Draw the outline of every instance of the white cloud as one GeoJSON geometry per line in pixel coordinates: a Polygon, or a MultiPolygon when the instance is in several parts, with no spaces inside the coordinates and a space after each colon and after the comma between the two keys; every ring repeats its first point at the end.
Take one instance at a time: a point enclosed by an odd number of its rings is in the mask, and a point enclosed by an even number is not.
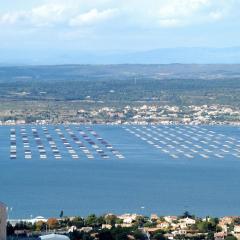
{"type": "Polygon", "coordinates": [[[209,13],[209,17],[214,20],[220,20],[224,18],[224,13],[220,11],[214,11],[209,13]]]}
{"type": "Polygon", "coordinates": [[[178,20],[180,19],[172,18],[168,18],[164,19],[160,19],[158,22],[159,25],[163,27],[175,27],[180,26],[184,23],[181,21],[178,20]]]}
{"type": "Polygon", "coordinates": [[[118,10],[113,8],[105,8],[101,10],[94,8],[83,11],[81,6],[77,4],[66,4],[60,1],[60,3],[53,3],[37,6],[27,11],[23,11],[9,12],[0,15],[0,24],[17,25],[26,25],[38,27],[48,26],[52,27],[57,25],[62,24],[66,26],[79,26],[97,24],[105,21],[112,18],[118,14],[118,10]]]}
{"type": "Polygon", "coordinates": [[[58,26],[79,27],[106,24],[112,22],[116,23],[116,27],[127,27],[129,26],[137,28],[176,27],[181,27],[202,24],[219,21],[235,17],[239,15],[238,11],[240,3],[240,0],[140,0],[123,0],[119,1],[113,0],[44,0],[45,4],[35,6],[29,9],[25,6],[21,11],[9,12],[0,13],[0,24],[41,27],[53,27],[58,26]],[[119,16],[118,20],[113,19],[117,16],[119,16]],[[107,21],[111,19],[113,21],[107,21]]]}
{"type": "Polygon", "coordinates": [[[74,17],[75,18],[70,19],[69,23],[71,27],[72,26],[76,26],[89,25],[102,22],[112,18],[118,13],[118,10],[116,9],[108,9],[101,11],[100,11],[97,9],[92,9],[92,10],[74,17]]]}
{"type": "Polygon", "coordinates": [[[18,22],[19,21],[24,20],[26,16],[25,12],[16,12],[12,13],[6,13],[2,15],[0,15],[0,23],[3,24],[14,24],[18,22]]]}
{"type": "Polygon", "coordinates": [[[217,21],[223,18],[225,16],[217,9],[223,6],[221,1],[217,2],[213,0],[170,0],[172,1],[167,1],[159,6],[159,10],[155,12],[155,18],[157,19],[157,23],[161,26],[166,27],[175,27],[182,26],[191,25],[208,22],[209,21],[217,21]]]}
{"type": "Polygon", "coordinates": [[[209,4],[210,0],[180,0],[182,1],[177,0],[173,0],[171,1],[166,1],[166,3],[161,6],[159,12],[158,12],[160,17],[164,19],[175,17],[187,17],[192,15],[197,11],[209,4]]]}
{"type": "Polygon", "coordinates": [[[55,4],[46,4],[48,5],[43,5],[32,9],[30,13],[29,14],[30,21],[34,24],[40,26],[49,25],[57,23],[63,21],[65,17],[65,15],[68,9],[65,5],[55,4]]]}
{"type": "Polygon", "coordinates": [[[11,12],[10,12],[0,15],[0,23],[5,24],[13,25],[16,24],[20,24],[38,26],[42,26],[53,25],[57,23],[63,21],[66,16],[67,11],[69,10],[65,5],[57,4],[46,4],[39,6],[35,7],[30,10],[11,12]]]}

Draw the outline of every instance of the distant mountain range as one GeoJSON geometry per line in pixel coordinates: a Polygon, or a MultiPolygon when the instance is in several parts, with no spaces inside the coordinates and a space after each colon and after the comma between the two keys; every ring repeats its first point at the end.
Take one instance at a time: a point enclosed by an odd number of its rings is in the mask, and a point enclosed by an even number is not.
{"type": "Polygon", "coordinates": [[[115,53],[97,52],[93,53],[81,51],[53,50],[12,50],[0,49],[1,53],[0,58],[0,65],[14,65],[31,64],[35,65],[42,64],[110,64],[160,64],[179,63],[188,64],[192,63],[201,64],[236,64],[240,63],[240,47],[222,48],[199,48],[164,48],[147,51],[126,53],[127,52],[113,52],[115,53]]]}

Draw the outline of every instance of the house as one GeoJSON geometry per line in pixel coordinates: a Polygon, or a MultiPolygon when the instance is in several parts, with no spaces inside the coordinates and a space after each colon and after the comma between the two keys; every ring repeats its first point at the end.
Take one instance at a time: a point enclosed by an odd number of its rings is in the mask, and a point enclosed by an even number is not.
{"type": "Polygon", "coordinates": [[[72,226],[68,229],[68,233],[69,233],[73,232],[77,230],[77,227],[76,226],[72,226]]]}
{"type": "Polygon", "coordinates": [[[112,225],[108,224],[102,224],[102,229],[111,229],[112,227],[112,225]]]}
{"type": "Polygon", "coordinates": [[[178,227],[183,230],[183,229],[187,229],[188,225],[187,226],[186,222],[182,222],[178,224],[178,227]]]}
{"type": "Polygon", "coordinates": [[[220,218],[218,226],[221,227],[223,232],[228,232],[228,229],[229,225],[234,224],[234,222],[237,217],[233,217],[225,216],[227,217],[220,218]]]}
{"type": "Polygon", "coordinates": [[[185,217],[187,218],[180,219],[180,223],[184,223],[188,226],[192,225],[196,223],[196,220],[188,217],[185,217]]]}
{"type": "Polygon", "coordinates": [[[25,236],[31,232],[28,230],[14,230],[14,234],[18,236],[18,237],[23,236],[25,236]]]}
{"type": "Polygon", "coordinates": [[[157,224],[157,226],[158,228],[165,229],[170,227],[170,223],[165,221],[163,222],[161,222],[157,224]]]}
{"type": "Polygon", "coordinates": [[[118,216],[118,218],[123,220],[123,223],[130,224],[134,221],[135,221],[138,215],[136,214],[126,214],[118,216]]]}
{"type": "Polygon", "coordinates": [[[145,232],[151,234],[160,230],[161,230],[161,228],[155,227],[144,227],[143,230],[145,232]]]}
{"type": "Polygon", "coordinates": [[[176,216],[166,216],[164,217],[165,221],[166,221],[170,223],[172,223],[176,221],[177,221],[178,217],[176,216]]]}
{"type": "Polygon", "coordinates": [[[227,225],[228,224],[229,225],[234,223],[234,221],[237,217],[230,216],[226,216],[226,217],[221,218],[219,222],[220,227],[222,225],[227,225]]]}
{"type": "Polygon", "coordinates": [[[92,231],[94,229],[91,227],[82,227],[80,230],[80,231],[85,232],[87,233],[92,231]]]}
{"type": "Polygon", "coordinates": [[[123,228],[126,227],[131,227],[134,225],[131,223],[123,223],[119,224],[115,224],[115,227],[118,227],[119,226],[123,228]]]}
{"type": "Polygon", "coordinates": [[[150,219],[153,221],[158,220],[158,218],[159,218],[157,214],[151,214],[150,219]]]}
{"type": "Polygon", "coordinates": [[[240,225],[235,225],[234,228],[233,232],[234,236],[238,238],[239,240],[240,238],[240,225]]]}
{"type": "Polygon", "coordinates": [[[228,233],[229,227],[227,224],[222,225],[218,224],[219,228],[220,226],[222,230],[222,232],[228,233]]]}
{"type": "Polygon", "coordinates": [[[187,231],[182,229],[178,230],[176,230],[172,232],[173,236],[182,235],[186,235],[187,233],[187,231]]]}
{"type": "Polygon", "coordinates": [[[186,229],[190,226],[196,223],[196,220],[192,219],[188,217],[181,219],[179,221],[178,227],[179,225],[180,229],[186,229]]]}
{"type": "Polygon", "coordinates": [[[169,233],[165,233],[167,234],[164,234],[164,236],[166,239],[173,240],[174,239],[174,235],[169,233]]]}
{"type": "Polygon", "coordinates": [[[218,232],[214,233],[214,239],[217,240],[224,240],[227,235],[227,233],[225,232],[218,232]]]}

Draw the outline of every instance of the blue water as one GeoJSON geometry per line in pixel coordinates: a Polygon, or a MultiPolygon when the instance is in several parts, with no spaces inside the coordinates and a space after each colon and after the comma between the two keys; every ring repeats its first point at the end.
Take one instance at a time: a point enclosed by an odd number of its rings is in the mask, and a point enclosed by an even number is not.
{"type": "Polygon", "coordinates": [[[66,141],[61,139],[54,126],[35,126],[0,127],[0,199],[13,209],[10,213],[10,218],[22,218],[40,215],[47,217],[56,216],[63,210],[65,215],[86,215],[92,213],[102,214],[109,212],[117,213],[134,212],[142,214],[157,213],[161,215],[180,214],[186,210],[201,216],[208,215],[240,215],[240,173],[240,131],[239,127],[221,126],[203,126],[199,127],[175,126],[159,126],[155,128],[151,126],[101,126],[95,125],[90,129],[86,126],[59,126],[60,132],[66,141]],[[10,130],[16,137],[16,159],[10,158],[10,130]],[[50,135],[62,158],[56,159],[46,135],[50,135]],[[41,160],[38,145],[43,147],[46,157],[41,160]],[[88,154],[84,153],[77,142],[76,138],[80,141],[89,152],[88,154]],[[26,159],[24,150],[31,150],[31,159],[26,159]],[[23,137],[27,138],[28,145],[24,147],[23,142],[23,137]],[[40,144],[36,142],[36,136],[41,140],[40,144]],[[71,137],[71,133],[75,136],[75,140],[71,137]],[[92,134],[93,130],[97,135],[97,137],[92,134]],[[91,154],[93,159],[86,156],[91,154]],[[79,158],[72,158],[75,154],[79,158]]]}

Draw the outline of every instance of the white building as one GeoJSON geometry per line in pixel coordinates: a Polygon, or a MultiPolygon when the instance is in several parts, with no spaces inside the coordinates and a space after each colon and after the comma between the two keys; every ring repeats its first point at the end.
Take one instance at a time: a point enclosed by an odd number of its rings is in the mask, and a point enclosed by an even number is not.
{"type": "Polygon", "coordinates": [[[49,220],[41,216],[37,216],[36,218],[26,219],[10,219],[8,220],[12,226],[14,226],[18,223],[23,222],[34,224],[38,222],[43,222],[45,223],[49,220]]]}
{"type": "Polygon", "coordinates": [[[130,224],[134,221],[135,221],[138,215],[136,214],[125,214],[118,216],[118,218],[123,220],[123,223],[130,224]]]}
{"type": "Polygon", "coordinates": [[[6,240],[6,233],[7,217],[7,209],[5,204],[4,206],[4,204],[0,202],[0,240],[6,240]]]}
{"type": "Polygon", "coordinates": [[[188,217],[185,218],[181,219],[180,218],[180,223],[186,224],[186,226],[192,225],[196,223],[196,220],[188,217]]]}
{"type": "Polygon", "coordinates": [[[31,219],[25,221],[28,222],[32,222],[30,223],[34,224],[41,221],[42,222],[46,222],[49,220],[41,216],[36,216],[38,217],[31,219]]]}

